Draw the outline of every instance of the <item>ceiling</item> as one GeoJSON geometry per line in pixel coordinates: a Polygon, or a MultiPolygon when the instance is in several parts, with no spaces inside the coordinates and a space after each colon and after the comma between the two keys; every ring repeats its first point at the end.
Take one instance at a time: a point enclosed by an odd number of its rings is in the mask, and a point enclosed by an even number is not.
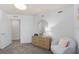
{"type": "Polygon", "coordinates": [[[45,12],[54,11],[60,9],[65,8],[69,6],[70,6],[72,5],[64,4],[27,4],[27,8],[28,6],[27,10],[22,11],[24,10],[19,10],[15,8],[13,4],[0,4],[0,10],[2,10],[6,12],[6,13],[13,14],[27,14],[32,15],[37,14],[41,12],[41,13],[45,12]]]}

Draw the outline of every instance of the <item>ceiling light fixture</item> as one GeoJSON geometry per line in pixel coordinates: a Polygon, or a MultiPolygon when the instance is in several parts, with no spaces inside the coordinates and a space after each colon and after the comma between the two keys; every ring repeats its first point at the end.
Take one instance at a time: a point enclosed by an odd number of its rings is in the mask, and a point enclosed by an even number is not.
{"type": "Polygon", "coordinates": [[[28,7],[24,4],[14,4],[15,7],[20,10],[26,10],[27,8],[28,7]]]}

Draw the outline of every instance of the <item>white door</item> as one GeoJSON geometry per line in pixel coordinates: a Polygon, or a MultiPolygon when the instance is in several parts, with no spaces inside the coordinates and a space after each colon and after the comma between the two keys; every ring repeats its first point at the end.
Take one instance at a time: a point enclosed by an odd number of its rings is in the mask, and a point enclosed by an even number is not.
{"type": "Polygon", "coordinates": [[[20,20],[16,19],[12,20],[12,40],[20,40],[20,20]]]}

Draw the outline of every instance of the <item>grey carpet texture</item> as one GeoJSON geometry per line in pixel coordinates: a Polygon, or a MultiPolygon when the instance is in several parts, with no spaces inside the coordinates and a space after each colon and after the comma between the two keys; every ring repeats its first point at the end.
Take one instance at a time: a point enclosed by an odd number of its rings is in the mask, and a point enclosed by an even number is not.
{"type": "Polygon", "coordinates": [[[5,48],[1,50],[0,48],[0,54],[51,54],[51,51],[38,47],[35,46],[29,43],[22,44],[18,41],[13,41],[12,44],[5,48]]]}

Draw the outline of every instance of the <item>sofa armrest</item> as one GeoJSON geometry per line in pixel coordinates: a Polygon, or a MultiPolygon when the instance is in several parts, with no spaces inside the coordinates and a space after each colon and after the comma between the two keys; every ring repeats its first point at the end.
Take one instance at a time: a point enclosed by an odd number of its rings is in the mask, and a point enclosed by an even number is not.
{"type": "Polygon", "coordinates": [[[51,43],[51,45],[58,45],[58,40],[53,40],[51,43]]]}

